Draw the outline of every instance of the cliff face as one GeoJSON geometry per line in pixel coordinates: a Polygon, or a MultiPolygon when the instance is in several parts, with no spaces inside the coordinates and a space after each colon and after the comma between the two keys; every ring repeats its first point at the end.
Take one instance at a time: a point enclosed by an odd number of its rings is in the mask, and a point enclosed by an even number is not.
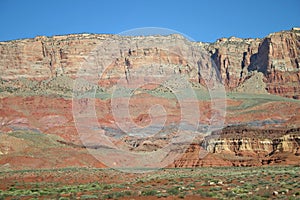
{"type": "Polygon", "coordinates": [[[235,88],[243,83],[248,74],[248,70],[247,68],[251,62],[251,56],[257,53],[258,49],[258,46],[261,41],[260,39],[243,39],[232,37],[228,39],[224,38],[220,39],[216,42],[209,45],[205,48],[212,54],[212,58],[217,66],[221,74],[221,76],[227,88],[231,89],[235,88]]]}
{"type": "Polygon", "coordinates": [[[61,75],[71,76],[75,74],[84,60],[84,58],[96,45],[109,36],[110,35],[99,35],[79,34],[77,35],[72,35],[48,37],[39,36],[33,39],[28,39],[5,42],[0,42],[0,62],[1,78],[6,79],[16,79],[20,77],[37,80],[47,79],[53,77],[61,75]]]}
{"type": "MultiPolygon", "coordinates": [[[[105,85],[105,80],[108,81],[108,86],[112,86],[114,82],[114,78],[119,78],[125,76],[127,80],[131,74],[132,69],[145,68],[136,71],[142,72],[145,76],[151,75],[152,71],[158,71],[162,73],[187,74],[191,81],[199,81],[198,72],[200,68],[196,62],[192,64],[188,63],[187,59],[191,59],[190,49],[181,49],[176,47],[202,49],[196,52],[206,52],[198,44],[189,42],[179,35],[139,37],[125,37],[109,35],[85,34],[72,35],[48,37],[37,37],[33,39],[28,39],[5,42],[0,42],[0,61],[1,79],[8,81],[16,80],[22,78],[38,81],[62,77],[75,78],[78,72],[87,70],[87,73],[100,76],[105,85]],[[89,64],[96,66],[99,71],[88,70],[89,64]],[[100,71],[105,69],[104,73],[100,74],[100,71]],[[173,49],[172,44],[177,44],[173,49]],[[91,60],[93,56],[96,60],[91,60]]],[[[16,82],[12,82],[13,87],[16,82]]]]}
{"type": "Polygon", "coordinates": [[[191,144],[190,146],[180,159],[176,160],[172,166],[179,167],[215,166],[257,166],[269,164],[300,164],[300,141],[299,128],[286,130],[267,129],[263,130],[244,127],[228,127],[217,133],[213,134],[205,139],[206,140],[198,143],[191,144]],[[207,151],[207,156],[201,158],[201,154],[204,150],[207,151]]]}
{"type": "Polygon", "coordinates": [[[234,89],[239,88],[239,91],[242,91],[243,85],[247,80],[253,76],[253,71],[261,72],[264,76],[256,82],[260,82],[263,80],[266,85],[264,88],[252,88],[246,87],[245,91],[260,91],[265,88],[267,92],[291,98],[299,99],[300,89],[299,85],[300,79],[299,61],[300,59],[300,32],[296,30],[292,30],[269,34],[265,39],[252,39],[226,38],[220,39],[215,43],[210,44],[206,48],[212,55],[212,57],[219,69],[223,80],[225,80],[225,85],[230,89],[234,89]]]}
{"type": "Polygon", "coordinates": [[[208,140],[207,150],[212,153],[223,153],[235,155],[257,155],[262,154],[269,155],[273,154],[277,152],[286,152],[294,154],[299,154],[299,144],[300,136],[295,134],[287,134],[282,136],[273,138],[274,139],[268,138],[249,137],[245,137],[237,138],[240,136],[234,136],[230,138],[222,138],[215,140],[214,139],[208,140]]]}
{"type": "MultiPolygon", "coordinates": [[[[59,76],[65,76],[74,78],[79,69],[90,53],[94,49],[109,38],[113,38],[122,44],[128,45],[131,47],[123,51],[119,46],[115,47],[114,51],[117,55],[106,74],[109,79],[111,74],[116,74],[128,76],[132,67],[138,67],[142,65],[147,65],[147,70],[143,70],[145,74],[151,72],[151,68],[159,66],[166,66],[171,67],[174,73],[184,73],[188,75],[192,81],[201,81],[201,77],[199,77],[199,66],[189,63],[186,59],[182,58],[183,54],[175,49],[171,52],[165,51],[156,47],[155,45],[171,45],[173,41],[186,42],[182,37],[173,36],[123,37],[119,36],[90,34],[78,34],[73,35],[46,37],[40,36],[33,39],[28,39],[5,42],[0,42],[0,61],[1,79],[8,80],[18,79],[22,77],[32,80],[44,80],[59,76]],[[148,48],[143,48],[138,45],[142,43],[145,44],[155,44],[148,48]]],[[[228,90],[237,90],[241,92],[261,92],[266,91],[270,93],[292,98],[300,98],[300,89],[299,85],[300,77],[299,63],[300,59],[300,32],[296,30],[291,31],[285,31],[272,34],[263,39],[241,39],[233,37],[228,39],[224,38],[210,44],[204,43],[196,43],[192,42],[188,44],[192,49],[200,48],[205,49],[215,63],[228,90]],[[255,74],[254,71],[264,76],[256,76],[260,84],[249,90],[249,86],[254,85],[248,83],[246,87],[242,86],[255,74]]],[[[101,65],[101,53],[105,53],[108,48],[103,48],[98,50],[99,65],[101,65]]],[[[183,51],[190,51],[190,48],[183,51]]]]}
{"type": "Polygon", "coordinates": [[[251,69],[256,69],[261,72],[266,76],[267,89],[269,93],[282,95],[299,99],[300,89],[299,85],[300,79],[300,63],[299,65],[300,57],[300,34],[297,32],[281,32],[277,33],[271,34],[263,40],[259,47],[257,55],[255,61],[248,67],[251,69]]]}
{"type": "Polygon", "coordinates": [[[205,47],[212,55],[212,59],[214,60],[220,71],[226,87],[231,90],[237,90],[241,92],[246,92],[248,91],[261,93],[264,89],[269,93],[291,98],[299,99],[300,89],[300,66],[299,62],[300,58],[300,32],[295,29],[291,31],[284,31],[270,34],[265,39],[241,39],[232,37],[228,39],[224,38],[219,40],[215,43],[211,44],[205,47]],[[252,83],[252,88],[249,88],[249,84],[244,85],[249,79],[255,75],[254,71],[264,74],[254,82],[259,84],[252,83]],[[263,82],[266,84],[261,84],[263,82]]]}

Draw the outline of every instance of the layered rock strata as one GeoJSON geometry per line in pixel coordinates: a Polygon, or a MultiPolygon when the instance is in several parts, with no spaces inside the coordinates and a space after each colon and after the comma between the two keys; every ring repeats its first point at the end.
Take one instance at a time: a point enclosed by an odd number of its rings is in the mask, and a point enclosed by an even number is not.
{"type": "MultiPolygon", "coordinates": [[[[10,81],[22,78],[40,81],[62,76],[74,79],[79,71],[85,68],[84,64],[89,56],[93,55],[99,71],[98,77],[107,80],[102,83],[101,87],[109,87],[116,83],[112,80],[114,76],[126,76],[126,79],[130,78],[130,72],[132,68],[146,67],[147,70],[141,70],[146,76],[154,70],[159,71],[159,66],[171,68],[175,74],[186,74],[191,81],[203,83],[202,78],[210,73],[204,74],[198,64],[187,62],[192,59],[186,57],[192,49],[200,48],[209,55],[214,62],[216,67],[220,72],[220,77],[228,90],[238,90],[242,92],[260,93],[265,92],[291,98],[299,99],[300,90],[300,72],[299,68],[300,54],[300,32],[296,29],[273,33],[262,39],[242,39],[233,37],[220,39],[213,43],[189,42],[179,35],[161,36],[131,37],[91,34],[81,34],[47,37],[41,36],[31,39],[26,39],[4,42],[0,42],[0,65],[2,84],[3,80],[10,81]],[[156,44],[170,46],[174,44],[188,44],[189,49],[166,49],[158,48],[156,44]],[[259,84],[252,84],[254,88],[243,87],[246,81],[256,74],[263,74],[257,76],[259,84]],[[115,58],[111,63],[103,63],[103,55],[109,50],[114,52],[115,58]],[[107,47],[107,40],[113,40],[122,45],[129,46],[124,50],[119,45],[107,47]],[[105,68],[105,73],[105,77],[99,72],[105,68]],[[149,48],[143,48],[146,46],[141,44],[150,44],[149,48]]],[[[15,88],[15,82],[4,83],[11,88],[15,88]]]]}

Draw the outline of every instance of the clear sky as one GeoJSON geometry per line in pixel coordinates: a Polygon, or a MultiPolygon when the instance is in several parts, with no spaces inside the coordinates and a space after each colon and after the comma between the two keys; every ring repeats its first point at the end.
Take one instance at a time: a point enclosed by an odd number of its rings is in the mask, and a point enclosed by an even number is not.
{"type": "Polygon", "coordinates": [[[91,33],[109,33],[116,34],[130,29],[144,27],[160,27],[172,29],[185,34],[198,41],[212,42],[219,38],[233,36],[245,38],[252,37],[263,37],[272,32],[283,30],[288,30],[295,26],[300,26],[300,0],[193,0],[184,0],[180,1],[172,0],[94,0],[50,0],[46,1],[40,0],[0,0],[0,41],[24,38],[30,38],[40,35],[47,35],[47,36],[86,32],[91,33]]]}

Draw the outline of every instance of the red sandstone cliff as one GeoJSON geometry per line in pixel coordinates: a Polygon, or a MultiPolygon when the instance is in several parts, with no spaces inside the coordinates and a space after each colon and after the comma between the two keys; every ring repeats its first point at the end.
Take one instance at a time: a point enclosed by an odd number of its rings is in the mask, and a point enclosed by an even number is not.
{"type": "Polygon", "coordinates": [[[278,94],[283,96],[296,98],[299,99],[300,89],[299,85],[300,81],[300,62],[300,32],[294,31],[289,32],[283,32],[275,33],[271,34],[264,39],[261,43],[258,49],[258,53],[252,57],[255,57],[254,62],[250,64],[249,69],[252,70],[257,70],[265,75],[266,79],[267,87],[268,92],[274,94],[278,94]]]}
{"type": "Polygon", "coordinates": [[[207,47],[208,51],[212,53],[212,58],[219,69],[223,80],[227,88],[232,89],[238,86],[243,83],[248,74],[248,70],[247,68],[251,62],[251,56],[257,53],[258,49],[258,46],[262,39],[243,39],[232,37],[228,39],[226,38],[219,39],[217,42],[211,44],[207,47]]]}
{"type": "MultiPolygon", "coordinates": [[[[205,43],[190,43],[191,48],[204,48],[211,56],[220,72],[221,76],[225,85],[228,90],[234,90],[239,87],[239,91],[242,91],[242,87],[245,82],[253,76],[253,70],[263,74],[263,76],[256,76],[267,85],[261,84],[258,91],[265,90],[270,93],[292,98],[300,98],[300,89],[299,85],[300,77],[299,65],[300,57],[300,33],[297,29],[290,31],[284,31],[271,34],[263,39],[240,39],[235,37],[219,39],[217,42],[209,44],[205,43]]],[[[33,39],[27,39],[4,42],[0,42],[0,61],[1,79],[6,80],[11,80],[23,77],[27,79],[42,80],[60,76],[74,77],[84,61],[91,51],[100,44],[113,36],[109,35],[85,34],[47,37],[40,36],[33,39]]],[[[188,75],[192,81],[196,81],[200,79],[199,75],[199,66],[187,62],[182,53],[175,51],[172,53],[159,50],[154,46],[150,48],[139,48],[139,42],[152,43],[169,45],[175,41],[186,42],[181,37],[173,36],[158,36],[138,37],[128,38],[119,36],[114,38],[123,44],[129,43],[132,47],[124,51],[120,51],[117,46],[115,50],[118,55],[107,74],[124,74],[128,75],[130,67],[136,67],[147,64],[149,67],[147,73],[151,71],[150,67],[155,67],[155,64],[160,65],[167,65],[173,68],[174,73],[184,73],[188,75]],[[119,64],[119,68],[115,67],[119,64]]],[[[101,59],[101,52],[105,52],[105,48],[99,50],[98,60],[101,59]]],[[[255,89],[250,91],[255,92],[255,89]]]]}

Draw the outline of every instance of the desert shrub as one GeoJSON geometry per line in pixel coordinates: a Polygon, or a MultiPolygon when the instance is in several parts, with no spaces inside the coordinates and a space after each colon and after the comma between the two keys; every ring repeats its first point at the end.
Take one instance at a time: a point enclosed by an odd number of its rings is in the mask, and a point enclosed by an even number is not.
{"type": "Polygon", "coordinates": [[[210,191],[219,191],[223,189],[220,187],[213,187],[208,190],[210,191]]]}
{"type": "Polygon", "coordinates": [[[60,197],[59,200],[69,200],[69,198],[65,197],[60,197]]]}
{"type": "Polygon", "coordinates": [[[157,194],[157,191],[155,190],[144,190],[146,191],[142,191],[142,195],[145,196],[153,196],[157,194]]]}
{"type": "Polygon", "coordinates": [[[251,196],[250,198],[247,199],[254,200],[265,200],[266,198],[259,196],[253,195],[255,196],[251,196]]]}
{"type": "Polygon", "coordinates": [[[203,197],[211,197],[215,194],[213,194],[202,189],[200,189],[196,191],[196,193],[203,197]]]}
{"type": "Polygon", "coordinates": [[[182,193],[178,195],[178,197],[184,199],[186,195],[186,191],[185,193],[182,193]]]}
{"type": "Polygon", "coordinates": [[[178,187],[174,187],[167,190],[167,192],[168,194],[173,195],[178,195],[179,193],[178,187]]]}
{"type": "Polygon", "coordinates": [[[226,191],[224,194],[225,196],[231,198],[231,197],[235,197],[236,195],[231,191],[226,191]]]}
{"type": "Polygon", "coordinates": [[[40,196],[40,193],[37,191],[35,191],[30,194],[33,196],[40,196]]]}
{"type": "Polygon", "coordinates": [[[80,199],[98,199],[98,196],[96,195],[82,195],[80,199]]]}
{"type": "Polygon", "coordinates": [[[41,190],[40,193],[41,196],[46,196],[52,194],[52,192],[45,190],[41,190]]]}
{"type": "Polygon", "coordinates": [[[168,197],[168,194],[164,193],[160,193],[155,196],[159,198],[168,197]]]}
{"type": "Polygon", "coordinates": [[[105,185],[104,184],[103,189],[106,190],[112,189],[112,186],[110,185],[105,185]]]}
{"type": "Polygon", "coordinates": [[[292,196],[287,198],[289,199],[287,200],[296,200],[300,199],[292,196]]]}
{"type": "Polygon", "coordinates": [[[188,187],[195,187],[195,184],[193,183],[191,183],[186,186],[188,187]]]}
{"type": "Polygon", "coordinates": [[[125,191],[123,192],[125,196],[131,196],[132,194],[132,192],[130,191],[125,191]]]}
{"type": "Polygon", "coordinates": [[[109,193],[110,194],[105,194],[103,195],[103,199],[112,199],[113,198],[113,194],[109,193]]]}
{"type": "Polygon", "coordinates": [[[143,180],[139,180],[135,183],[145,183],[145,181],[143,180]]]}
{"type": "Polygon", "coordinates": [[[292,177],[294,178],[298,178],[299,176],[299,174],[293,174],[292,177]]]}
{"type": "Polygon", "coordinates": [[[248,190],[243,188],[235,187],[237,188],[233,188],[232,191],[233,192],[237,194],[249,193],[248,192],[248,190]]]}
{"type": "Polygon", "coordinates": [[[262,193],[262,197],[267,198],[271,198],[272,194],[268,191],[266,191],[263,195],[262,193]]]}
{"type": "Polygon", "coordinates": [[[249,199],[249,195],[247,194],[242,194],[238,196],[240,197],[238,198],[243,199],[247,199],[248,200],[249,199]]]}
{"type": "Polygon", "coordinates": [[[103,199],[115,199],[126,196],[130,196],[132,195],[131,191],[125,191],[121,192],[116,192],[105,194],[103,195],[103,199]]]}
{"type": "Polygon", "coordinates": [[[11,87],[7,87],[6,90],[7,92],[12,93],[18,89],[11,87]]]}
{"type": "Polygon", "coordinates": [[[3,200],[7,198],[8,196],[9,195],[1,194],[0,195],[0,200],[3,200]]]}

